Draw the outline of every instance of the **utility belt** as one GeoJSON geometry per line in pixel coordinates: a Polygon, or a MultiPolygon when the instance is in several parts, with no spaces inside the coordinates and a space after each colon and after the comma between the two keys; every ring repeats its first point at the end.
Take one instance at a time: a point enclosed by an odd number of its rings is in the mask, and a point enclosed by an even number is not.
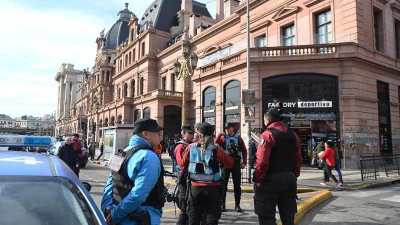
{"type": "Polygon", "coordinates": [[[139,214],[132,212],[128,214],[128,218],[132,220],[138,221],[138,224],[141,225],[151,225],[150,217],[147,211],[144,211],[140,214],[139,214]]]}

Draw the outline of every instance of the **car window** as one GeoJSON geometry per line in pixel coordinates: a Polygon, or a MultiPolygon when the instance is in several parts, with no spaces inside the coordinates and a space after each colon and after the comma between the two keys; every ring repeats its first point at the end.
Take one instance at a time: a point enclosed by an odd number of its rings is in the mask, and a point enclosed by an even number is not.
{"type": "Polygon", "coordinates": [[[19,176],[15,177],[0,177],[0,209],[1,213],[8,216],[0,216],[0,224],[20,224],[15,221],[24,221],[31,225],[42,224],[54,224],[61,225],[80,224],[85,225],[98,224],[96,218],[95,214],[83,194],[78,187],[64,178],[58,177],[28,177],[19,176]],[[7,209],[13,210],[13,213],[5,213],[7,209]]]}

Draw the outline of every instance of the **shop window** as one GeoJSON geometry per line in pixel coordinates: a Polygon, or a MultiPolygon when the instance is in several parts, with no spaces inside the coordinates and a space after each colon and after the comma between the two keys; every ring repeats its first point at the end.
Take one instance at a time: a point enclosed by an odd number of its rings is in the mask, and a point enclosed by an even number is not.
{"type": "Polygon", "coordinates": [[[375,50],[379,51],[383,51],[384,49],[383,27],[383,16],[382,11],[376,8],[374,8],[373,15],[374,31],[373,29],[374,35],[374,44],[375,50]]]}
{"type": "Polygon", "coordinates": [[[377,83],[378,111],[379,132],[380,146],[380,151],[383,153],[391,153],[392,151],[392,142],[391,125],[390,110],[389,87],[387,83],[382,82],[378,81],[377,83]]]}
{"type": "Polygon", "coordinates": [[[240,101],[240,91],[241,93],[240,86],[240,82],[238,81],[230,81],[225,87],[225,101],[226,103],[231,102],[236,102],[240,101]]]}
{"type": "Polygon", "coordinates": [[[143,114],[143,118],[150,118],[151,116],[151,111],[150,107],[146,107],[145,109],[144,107],[143,114]]]}

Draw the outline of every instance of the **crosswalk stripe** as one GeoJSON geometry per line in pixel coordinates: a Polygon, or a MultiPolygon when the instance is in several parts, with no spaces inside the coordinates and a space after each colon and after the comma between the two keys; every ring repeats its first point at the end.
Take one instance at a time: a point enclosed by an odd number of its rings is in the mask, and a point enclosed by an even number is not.
{"type": "Polygon", "coordinates": [[[347,196],[360,197],[368,197],[380,194],[388,193],[392,191],[386,190],[371,190],[369,191],[362,191],[355,193],[350,194],[347,196]]]}
{"type": "Polygon", "coordinates": [[[390,197],[382,199],[380,200],[382,200],[394,202],[400,202],[400,195],[395,195],[390,197]]]}

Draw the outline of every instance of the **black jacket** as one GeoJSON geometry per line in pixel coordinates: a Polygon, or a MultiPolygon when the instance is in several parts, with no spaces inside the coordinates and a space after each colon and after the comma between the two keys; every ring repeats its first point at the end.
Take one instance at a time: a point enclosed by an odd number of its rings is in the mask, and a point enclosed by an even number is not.
{"type": "Polygon", "coordinates": [[[78,162],[77,157],[74,151],[72,144],[71,145],[63,144],[65,145],[61,146],[58,152],[58,157],[64,161],[67,165],[73,165],[77,163],[78,162]]]}

